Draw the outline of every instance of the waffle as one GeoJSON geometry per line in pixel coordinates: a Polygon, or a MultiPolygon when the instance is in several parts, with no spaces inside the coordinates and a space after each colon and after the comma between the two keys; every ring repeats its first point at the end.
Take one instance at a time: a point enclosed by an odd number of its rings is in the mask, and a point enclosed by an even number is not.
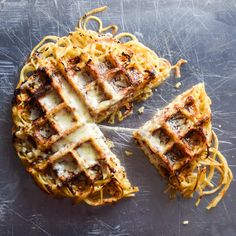
{"type": "Polygon", "coordinates": [[[205,92],[203,84],[198,84],[177,97],[173,102],[160,111],[149,121],[134,134],[134,136],[138,141],[150,160],[161,173],[163,175],[168,176],[170,173],[178,176],[178,172],[188,163],[204,151],[210,146],[212,137],[211,124],[211,114],[210,105],[211,103],[205,92]]]}
{"type": "Polygon", "coordinates": [[[157,169],[161,175],[167,178],[169,184],[167,189],[173,197],[178,192],[185,197],[192,197],[196,190],[199,194],[196,204],[197,206],[203,196],[215,193],[218,191],[218,195],[211,201],[207,207],[209,209],[216,206],[223,197],[229,187],[233,177],[232,173],[225,158],[218,149],[218,138],[212,129],[211,120],[211,111],[210,107],[211,101],[205,91],[204,84],[201,83],[194,86],[179,96],[162,110],[157,112],[155,116],[134,133],[134,137],[138,142],[150,161],[157,169]],[[218,176],[217,184],[211,180],[218,176]],[[219,175],[215,175],[216,170],[219,175]]]}

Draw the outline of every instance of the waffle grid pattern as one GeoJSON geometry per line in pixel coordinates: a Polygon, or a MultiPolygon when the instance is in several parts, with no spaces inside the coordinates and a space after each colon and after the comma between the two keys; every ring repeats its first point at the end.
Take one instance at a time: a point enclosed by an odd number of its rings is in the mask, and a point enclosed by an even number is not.
{"type": "Polygon", "coordinates": [[[79,59],[71,61],[71,59],[67,60],[63,57],[59,63],[59,68],[68,82],[82,99],[85,102],[86,106],[95,122],[99,122],[105,118],[114,111],[114,106],[120,107],[131,98],[132,99],[135,95],[139,91],[155,78],[155,76],[145,75],[134,68],[126,68],[132,55],[132,52],[124,52],[120,55],[114,55],[110,52],[102,62],[93,62],[90,58],[85,67],[82,68],[78,65],[79,59]]]}
{"type": "Polygon", "coordinates": [[[106,144],[105,138],[99,129],[94,123],[90,123],[91,119],[87,111],[78,94],[74,91],[72,86],[66,81],[53,64],[48,64],[48,67],[40,69],[37,74],[32,75],[31,77],[22,87],[27,89],[33,101],[28,103],[31,104],[31,116],[34,123],[34,128],[33,135],[38,146],[43,150],[51,149],[49,153],[52,154],[43,160],[40,160],[40,165],[34,164],[42,172],[50,166],[57,171],[57,176],[63,181],[67,181],[75,175],[83,172],[90,181],[94,181],[102,178],[107,167],[111,162],[115,163],[115,157],[106,144]],[[64,167],[62,169],[59,164],[64,167]]]}
{"type": "Polygon", "coordinates": [[[211,132],[208,132],[210,127],[211,119],[210,114],[202,112],[200,106],[201,105],[196,102],[200,100],[195,99],[193,91],[194,89],[202,89],[202,85],[198,85],[181,95],[169,105],[157,114],[141,128],[134,135],[141,145],[142,146],[151,153],[161,166],[168,170],[173,172],[177,171],[187,164],[192,159],[203,152],[209,144],[209,136],[211,132]]]}

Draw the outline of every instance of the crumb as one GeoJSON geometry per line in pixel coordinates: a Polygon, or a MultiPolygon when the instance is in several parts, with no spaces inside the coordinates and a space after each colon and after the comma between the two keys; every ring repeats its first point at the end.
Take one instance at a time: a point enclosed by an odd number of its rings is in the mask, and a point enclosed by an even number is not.
{"type": "Polygon", "coordinates": [[[177,82],[175,85],[176,90],[177,89],[181,86],[181,82],[177,82]]]}
{"type": "Polygon", "coordinates": [[[176,78],[180,78],[181,76],[180,69],[181,65],[187,63],[187,60],[185,60],[181,58],[174,66],[171,67],[175,69],[175,76],[176,78]]]}
{"type": "Polygon", "coordinates": [[[223,126],[221,125],[217,126],[220,128],[223,126]]]}
{"type": "Polygon", "coordinates": [[[106,144],[107,144],[109,148],[113,148],[114,146],[113,140],[112,142],[110,139],[106,138],[106,144]]]}
{"type": "Polygon", "coordinates": [[[190,221],[186,220],[181,223],[184,225],[186,225],[190,223],[188,222],[190,221]]]}
{"type": "Polygon", "coordinates": [[[126,156],[132,156],[133,154],[133,152],[126,150],[125,152],[126,156]]]}
{"type": "Polygon", "coordinates": [[[138,110],[139,114],[142,114],[144,111],[144,106],[140,107],[138,110]]]}

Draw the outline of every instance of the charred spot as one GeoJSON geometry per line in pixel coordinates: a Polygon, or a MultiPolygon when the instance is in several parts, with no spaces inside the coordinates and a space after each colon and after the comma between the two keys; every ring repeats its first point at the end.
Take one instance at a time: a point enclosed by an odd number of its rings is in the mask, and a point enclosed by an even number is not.
{"type": "Polygon", "coordinates": [[[87,65],[91,63],[92,61],[93,60],[89,59],[86,64],[87,65]]]}
{"type": "Polygon", "coordinates": [[[125,58],[125,60],[128,62],[132,61],[131,60],[131,56],[128,54],[124,52],[123,51],[121,55],[125,58]]]}
{"type": "Polygon", "coordinates": [[[15,89],[12,100],[11,104],[12,102],[12,105],[15,105],[17,102],[17,96],[21,93],[21,89],[17,88],[18,89],[15,89]]]}
{"type": "Polygon", "coordinates": [[[193,109],[194,111],[194,98],[192,96],[188,96],[190,97],[187,97],[184,108],[188,111],[191,112],[193,109]]]}
{"type": "Polygon", "coordinates": [[[100,165],[97,164],[95,165],[89,169],[96,173],[96,178],[94,179],[98,180],[102,178],[102,171],[100,165]]]}
{"type": "Polygon", "coordinates": [[[34,97],[32,97],[27,101],[24,103],[24,105],[26,108],[27,109],[28,109],[31,114],[32,110],[37,111],[37,117],[40,117],[45,115],[46,113],[46,112],[43,107],[42,109],[41,106],[39,104],[37,99],[35,98],[37,97],[32,96],[34,97]]]}
{"type": "Polygon", "coordinates": [[[46,85],[44,86],[40,86],[40,88],[33,94],[32,98],[34,101],[43,96],[47,93],[46,92],[50,91],[51,89],[50,85],[46,85]]]}
{"type": "Polygon", "coordinates": [[[165,145],[171,140],[171,138],[166,131],[162,128],[155,130],[152,132],[152,136],[153,136],[157,139],[159,140],[160,144],[165,145]]]}
{"type": "Polygon", "coordinates": [[[166,167],[167,166],[162,163],[161,162],[158,166],[159,171],[162,176],[167,177],[170,175],[168,168],[166,167]]]}
{"type": "MultiPolygon", "coordinates": [[[[49,78],[50,82],[51,83],[51,78],[54,78],[57,77],[59,74],[57,71],[53,71],[53,72],[51,72],[50,77],[48,76],[48,78],[49,78]],[[50,77],[52,77],[50,78],[50,77]]],[[[46,82],[49,82],[48,79],[46,78],[46,82]]]]}
{"type": "Polygon", "coordinates": [[[206,160],[210,155],[210,148],[207,144],[206,154],[206,158],[205,156],[206,160]]]}
{"type": "Polygon", "coordinates": [[[128,72],[127,75],[132,82],[132,83],[136,85],[141,83],[142,82],[140,78],[142,77],[142,74],[138,72],[138,70],[134,68],[132,68],[129,70],[129,74],[128,72]]]}
{"type": "Polygon", "coordinates": [[[27,101],[23,104],[28,107],[32,107],[36,105],[37,101],[36,101],[35,97],[31,97],[30,100],[27,101]]]}
{"type": "Polygon", "coordinates": [[[156,71],[154,70],[145,70],[144,72],[148,73],[149,76],[154,77],[156,76],[156,71]]]}
{"type": "Polygon", "coordinates": [[[54,152],[50,149],[45,149],[44,152],[48,155],[52,155],[53,153],[54,152]]]}
{"type": "Polygon", "coordinates": [[[99,171],[100,170],[100,166],[98,164],[94,165],[92,168],[91,166],[91,170],[95,171],[99,171]]]}
{"type": "Polygon", "coordinates": [[[188,119],[182,112],[178,111],[177,113],[173,115],[168,119],[167,120],[167,121],[170,126],[175,132],[180,133],[182,129],[183,129],[190,125],[191,122],[188,119]]]}
{"type": "Polygon", "coordinates": [[[31,144],[34,149],[35,147],[36,149],[37,145],[35,141],[32,136],[28,136],[27,139],[27,140],[30,144],[30,146],[31,144]]]}
{"type": "Polygon", "coordinates": [[[68,60],[68,63],[73,64],[77,64],[81,62],[81,60],[79,56],[77,56],[68,60]]]}
{"type": "Polygon", "coordinates": [[[33,82],[29,84],[29,88],[34,89],[35,85],[35,82],[33,82]]]}
{"type": "Polygon", "coordinates": [[[77,72],[81,71],[82,70],[78,67],[73,67],[73,70],[77,72]]]}
{"type": "Polygon", "coordinates": [[[180,146],[176,144],[173,144],[175,145],[171,148],[172,149],[166,152],[168,153],[165,153],[166,158],[173,164],[175,162],[185,158],[186,157],[186,153],[185,155],[184,149],[183,151],[180,146]]]}
{"type": "Polygon", "coordinates": [[[78,189],[80,191],[84,191],[87,187],[92,185],[92,183],[89,179],[84,172],[82,172],[77,175],[73,176],[73,178],[69,180],[69,182],[71,185],[75,185],[78,189]]]}
{"type": "Polygon", "coordinates": [[[40,76],[44,76],[46,73],[46,69],[45,68],[40,66],[37,71],[37,72],[40,76]]]}
{"type": "Polygon", "coordinates": [[[44,185],[48,191],[49,192],[51,193],[52,191],[52,189],[50,185],[46,184],[44,185]]]}
{"type": "MultiPolygon", "coordinates": [[[[46,85],[47,84],[51,84],[52,79],[51,81],[51,79],[46,72],[45,68],[40,67],[38,70],[38,74],[40,77],[41,78],[42,78],[46,85]]],[[[51,76],[53,77],[54,74],[53,71],[51,76]]]]}
{"type": "Polygon", "coordinates": [[[190,130],[186,135],[184,138],[184,142],[188,144],[190,148],[194,148],[193,149],[196,147],[202,146],[203,142],[204,144],[205,139],[206,139],[202,129],[197,129],[199,130],[190,130]]]}

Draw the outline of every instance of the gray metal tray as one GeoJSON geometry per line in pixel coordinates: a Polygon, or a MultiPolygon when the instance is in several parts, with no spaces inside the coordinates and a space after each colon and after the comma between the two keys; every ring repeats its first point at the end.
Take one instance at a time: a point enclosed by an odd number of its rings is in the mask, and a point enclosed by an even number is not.
{"type": "Polygon", "coordinates": [[[236,188],[234,180],[228,192],[217,208],[210,211],[205,210],[208,198],[203,199],[198,209],[194,205],[194,199],[182,199],[170,200],[168,195],[164,194],[165,182],[132,140],[130,129],[139,127],[146,121],[159,109],[171,101],[174,97],[193,85],[204,80],[208,94],[212,98],[213,126],[220,140],[220,149],[227,158],[234,174],[236,163],[235,157],[236,141],[236,77],[236,6],[234,0],[185,1],[163,0],[157,1],[153,0],[91,1],[56,0],[52,1],[34,0],[0,0],[0,137],[0,235],[123,235],[236,235],[236,188]],[[65,35],[74,28],[76,23],[80,16],[89,10],[106,4],[110,6],[109,11],[101,14],[105,24],[114,23],[120,26],[120,31],[128,31],[133,33],[146,45],[174,63],[181,57],[188,60],[188,64],[182,67],[182,78],[178,80],[172,77],[156,89],[152,98],[143,103],[136,103],[134,114],[115,126],[124,127],[118,131],[107,127],[106,123],[101,126],[104,133],[114,141],[115,145],[114,151],[125,166],[129,177],[132,183],[139,186],[140,191],[135,198],[125,199],[114,205],[99,207],[91,207],[84,204],[72,205],[68,200],[56,200],[43,193],[33,182],[16,156],[11,143],[11,98],[19,76],[19,71],[34,45],[46,35],[65,35]],[[143,104],[146,112],[140,116],[136,110],[143,104]],[[135,154],[130,157],[125,156],[124,150],[132,150],[135,154]],[[178,90],[173,87],[177,81],[181,81],[182,85],[178,90]],[[185,220],[189,220],[188,226],[181,223],[185,220]]]}

